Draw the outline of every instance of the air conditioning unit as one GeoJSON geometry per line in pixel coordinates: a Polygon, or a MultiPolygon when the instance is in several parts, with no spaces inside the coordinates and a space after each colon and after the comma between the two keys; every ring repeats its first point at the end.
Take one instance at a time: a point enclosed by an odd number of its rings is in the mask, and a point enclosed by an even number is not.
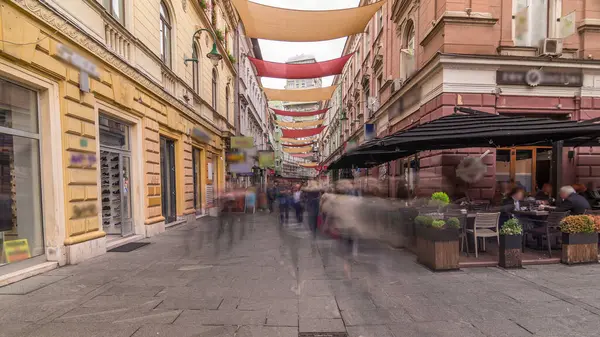
{"type": "Polygon", "coordinates": [[[540,40],[540,46],[538,50],[538,56],[561,56],[563,48],[563,43],[562,39],[556,38],[548,38],[540,40]]]}
{"type": "Polygon", "coordinates": [[[399,90],[403,85],[404,79],[402,78],[396,78],[398,79],[394,79],[392,83],[392,92],[395,92],[399,90]]]}

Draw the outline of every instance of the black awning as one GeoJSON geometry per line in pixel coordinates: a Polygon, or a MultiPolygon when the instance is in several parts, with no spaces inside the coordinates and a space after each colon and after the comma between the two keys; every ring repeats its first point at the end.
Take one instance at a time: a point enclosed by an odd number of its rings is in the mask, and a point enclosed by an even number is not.
{"type": "Polygon", "coordinates": [[[410,154],[400,151],[379,151],[375,150],[357,151],[355,150],[344,154],[330,165],[328,166],[328,170],[353,167],[360,168],[367,168],[376,166],[410,154]]]}
{"type": "Polygon", "coordinates": [[[337,162],[330,165],[335,168],[352,167],[347,164],[359,166],[362,158],[372,153],[373,157],[377,157],[376,153],[386,153],[387,161],[411,155],[421,151],[479,147],[509,147],[527,145],[551,146],[554,141],[577,139],[591,139],[600,137],[600,123],[571,121],[567,120],[554,120],[546,118],[515,117],[492,114],[465,108],[455,108],[455,111],[465,112],[442,117],[407,130],[400,131],[392,135],[379,139],[372,140],[361,145],[352,152],[342,157],[344,166],[339,166],[337,162]]]}

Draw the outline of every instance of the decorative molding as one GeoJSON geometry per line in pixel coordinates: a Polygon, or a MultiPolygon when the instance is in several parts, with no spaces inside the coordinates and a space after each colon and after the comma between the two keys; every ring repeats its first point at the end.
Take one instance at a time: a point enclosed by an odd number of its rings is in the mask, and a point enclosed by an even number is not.
{"type": "Polygon", "coordinates": [[[88,35],[72,23],[62,17],[51,8],[39,1],[35,0],[12,0],[18,5],[36,18],[57,31],[57,33],[69,39],[88,51],[132,80],[168,103],[175,107],[182,112],[189,112],[188,116],[193,118],[197,116],[202,120],[194,120],[201,124],[206,124],[213,132],[218,134],[222,132],[214,123],[201,116],[192,108],[182,102],[152,80],[145,74],[134,68],[120,57],[110,50],[106,48],[103,43],[88,35]]]}
{"type": "Polygon", "coordinates": [[[493,17],[491,13],[487,13],[473,12],[469,14],[467,12],[459,11],[446,11],[438,20],[432,22],[432,27],[428,29],[420,43],[421,47],[429,42],[442,28],[445,24],[459,24],[474,25],[493,26],[497,23],[498,19],[493,17]]]}

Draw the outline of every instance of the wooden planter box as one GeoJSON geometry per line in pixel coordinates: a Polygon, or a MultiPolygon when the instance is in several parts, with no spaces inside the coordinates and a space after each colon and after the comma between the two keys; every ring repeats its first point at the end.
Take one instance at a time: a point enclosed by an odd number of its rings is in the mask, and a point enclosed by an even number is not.
{"type": "Polygon", "coordinates": [[[435,271],[455,270],[459,269],[459,231],[456,229],[446,229],[424,228],[419,226],[416,230],[417,246],[417,258],[418,262],[435,271]]]}
{"type": "Polygon", "coordinates": [[[522,235],[500,235],[499,258],[499,266],[503,268],[522,268],[522,256],[521,252],[522,248],[522,235]]]}
{"type": "Polygon", "coordinates": [[[598,233],[573,233],[575,234],[562,233],[562,255],[561,262],[568,265],[584,263],[598,263],[598,233]]]}

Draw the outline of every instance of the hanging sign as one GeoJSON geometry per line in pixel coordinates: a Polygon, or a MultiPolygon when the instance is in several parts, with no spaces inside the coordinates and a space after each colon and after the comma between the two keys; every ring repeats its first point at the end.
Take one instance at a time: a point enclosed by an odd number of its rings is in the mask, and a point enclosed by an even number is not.
{"type": "Polygon", "coordinates": [[[100,78],[100,73],[99,73],[96,65],[84,57],[78,54],[71,50],[63,44],[57,44],[57,56],[64,61],[79,69],[80,71],[88,74],[96,78],[100,78]]]}
{"type": "Polygon", "coordinates": [[[231,148],[234,149],[246,149],[253,148],[254,146],[254,139],[251,137],[232,137],[231,140],[231,148]]]}
{"type": "Polygon", "coordinates": [[[365,140],[367,141],[372,140],[375,136],[375,125],[373,124],[364,124],[364,128],[365,140]]]}
{"type": "Polygon", "coordinates": [[[275,153],[272,151],[261,151],[258,153],[259,161],[259,167],[264,169],[265,168],[269,168],[274,167],[275,157],[275,153]]]}
{"type": "Polygon", "coordinates": [[[210,143],[211,139],[211,136],[199,128],[195,127],[190,130],[190,136],[200,142],[206,143],[210,143]]]}
{"type": "Polygon", "coordinates": [[[228,152],[226,155],[226,161],[231,164],[234,163],[241,163],[245,162],[246,158],[246,156],[244,152],[228,152]]]}

